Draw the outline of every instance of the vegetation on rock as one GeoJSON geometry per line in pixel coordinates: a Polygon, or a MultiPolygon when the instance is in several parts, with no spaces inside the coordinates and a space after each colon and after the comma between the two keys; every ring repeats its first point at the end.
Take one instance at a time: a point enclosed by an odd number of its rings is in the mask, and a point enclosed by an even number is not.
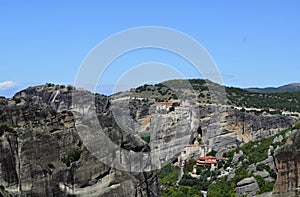
{"type": "Polygon", "coordinates": [[[12,128],[5,124],[0,124],[0,138],[4,133],[5,132],[14,133],[12,134],[16,135],[16,131],[12,128]]]}
{"type": "MultiPolygon", "coordinates": [[[[267,165],[261,162],[267,159],[270,153],[270,147],[276,148],[285,144],[287,139],[287,133],[296,129],[300,126],[299,122],[292,127],[282,131],[271,137],[267,138],[263,138],[259,140],[246,143],[239,147],[224,154],[228,159],[224,164],[219,165],[217,170],[213,171],[205,167],[197,168],[197,174],[202,175],[198,178],[193,178],[188,174],[191,172],[196,161],[195,159],[190,159],[186,166],[184,168],[184,175],[179,183],[176,182],[178,177],[179,168],[175,167],[170,164],[162,168],[158,173],[159,183],[161,187],[163,196],[202,196],[201,190],[207,191],[208,196],[217,197],[236,197],[236,188],[237,183],[246,178],[253,176],[255,179],[259,187],[257,194],[261,194],[272,191],[275,181],[267,181],[259,175],[254,175],[254,172],[249,172],[249,166],[255,163],[256,171],[266,171],[269,173],[270,177],[276,180],[277,176],[276,172],[267,165]],[[223,167],[224,169],[228,167],[235,168],[235,175],[231,180],[226,176],[219,178],[217,177],[220,173],[219,169],[223,167]],[[233,159],[234,155],[240,153],[240,151],[243,153],[234,164],[233,159]],[[279,143],[274,139],[280,136],[282,136],[282,139],[279,143]]],[[[212,150],[208,155],[216,155],[216,151],[212,150]]],[[[274,151],[271,152],[273,156],[274,151]]]]}
{"type": "Polygon", "coordinates": [[[62,162],[66,164],[67,167],[69,167],[71,163],[72,163],[79,160],[82,152],[82,149],[78,148],[77,149],[70,153],[66,156],[62,158],[62,162]]]}

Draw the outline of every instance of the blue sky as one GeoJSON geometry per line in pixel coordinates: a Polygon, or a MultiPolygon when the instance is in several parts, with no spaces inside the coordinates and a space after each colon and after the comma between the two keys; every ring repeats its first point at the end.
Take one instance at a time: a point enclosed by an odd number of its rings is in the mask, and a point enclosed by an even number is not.
{"type": "MultiPolygon", "coordinates": [[[[100,42],[111,35],[127,29],[143,26],[160,26],[176,29],[192,37],[202,44],[214,59],[223,77],[224,85],[243,87],[256,87],[278,86],[294,82],[299,82],[300,44],[300,1],[267,1],[251,0],[245,1],[202,1],[196,0],[182,1],[94,1],[9,1],[0,0],[0,64],[1,68],[0,77],[0,95],[10,96],[16,91],[26,87],[49,82],[63,84],[74,84],[80,65],[88,53],[100,42]]],[[[144,62],[166,60],[162,62],[172,65],[179,70],[187,63],[165,52],[146,50],[135,52],[122,59],[118,60],[115,64],[123,65],[127,68],[144,62]]],[[[106,74],[99,83],[106,87],[111,87],[126,69],[120,69],[116,67],[106,74]]],[[[186,77],[198,77],[192,69],[183,69],[186,77]]]]}

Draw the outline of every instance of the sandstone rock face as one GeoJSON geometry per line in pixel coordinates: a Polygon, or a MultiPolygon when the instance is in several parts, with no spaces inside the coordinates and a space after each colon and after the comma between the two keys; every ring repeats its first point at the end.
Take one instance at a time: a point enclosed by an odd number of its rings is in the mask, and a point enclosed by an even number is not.
{"type": "Polygon", "coordinates": [[[265,137],[269,137],[273,135],[279,131],[293,125],[296,122],[292,118],[279,115],[260,115],[258,116],[253,113],[249,113],[238,110],[228,110],[228,114],[226,119],[227,121],[226,128],[233,131],[237,132],[237,139],[240,141],[247,142],[265,137]]]}
{"type": "Polygon", "coordinates": [[[276,165],[278,170],[278,174],[276,182],[273,191],[273,196],[275,197],[284,196],[295,197],[300,195],[300,139],[300,134],[299,130],[289,136],[286,145],[275,151],[276,165]]]}
{"type": "Polygon", "coordinates": [[[7,134],[4,134],[0,139],[0,144],[1,164],[1,169],[0,174],[1,180],[0,184],[4,186],[5,187],[15,186],[16,187],[19,181],[18,173],[18,169],[16,167],[18,163],[18,155],[17,157],[18,145],[17,140],[15,136],[7,134]]]}
{"type": "Polygon", "coordinates": [[[246,178],[237,183],[236,194],[238,195],[242,195],[247,194],[247,197],[250,197],[255,196],[256,193],[259,189],[259,187],[254,177],[249,177],[251,178],[246,178]]]}
{"type": "Polygon", "coordinates": [[[116,114],[122,114],[118,120],[123,129],[134,133],[145,132],[151,133],[151,137],[153,142],[152,147],[157,151],[163,153],[168,148],[171,153],[176,152],[182,148],[182,144],[180,144],[175,136],[181,137],[185,144],[194,137],[195,131],[200,131],[204,143],[208,146],[208,150],[214,149],[218,151],[218,156],[222,156],[222,154],[230,149],[237,147],[239,144],[266,137],[270,137],[279,131],[288,127],[295,123],[297,118],[288,117],[288,116],[262,114],[258,116],[253,113],[242,111],[226,105],[206,104],[197,104],[192,100],[186,100],[182,103],[189,103],[189,105],[179,108],[175,108],[175,112],[161,113],[155,109],[155,104],[146,104],[140,101],[137,104],[132,101],[128,101],[128,93],[123,95],[119,94],[117,98],[112,98],[112,108],[114,108],[116,114]],[[161,149],[157,144],[161,145],[161,149]]]}
{"type": "Polygon", "coordinates": [[[228,107],[216,106],[205,106],[200,109],[200,126],[202,130],[203,136],[204,141],[209,145],[209,149],[214,149],[218,151],[218,156],[222,156],[222,154],[230,149],[235,148],[242,143],[251,141],[272,136],[277,133],[281,130],[285,129],[295,123],[297,119],[292,118],[278,115],[270,116],[272,115],[261,115],[257,116],[253,113],[243,112],[239,110],[228,107]]]}
{"type": "MultiPolygon", "coordinates": [[[[70,93],[66,90],[61,89],[57,91],[50,90],[46,87],[39,87],[34,89],[30,89],[19,93],[16,97],[22,99],[21,103],[16,104],[13,100],[2,99],[0,109],[0,124],[4,124],[10,127],[14,126],[14,132],[5,131],[0,137],[0,184],[13,196],[52,196],[54,197],[65,196],[159,196],[160,194],[156,176],[154,172],[139,172],[135,173],[128,171],[122,171],[114,168],[98,160],[84,145],[75,126],[79,120],[70,110],[71,106],[70,93]]],[[[96,96],[97,104],[97,111],[99,115],[103,120],[102,125],[110,136],[111,140],[120,146],[124,143],[123,138],[124,134],[113,126],[113,121],[108,109],[105,113],[107,106],[104,96],[96,96]]],[[[145,144],[135,138],[131,138],[127,144],[127,148],[132,151],[146,151],[145,144]]]]}

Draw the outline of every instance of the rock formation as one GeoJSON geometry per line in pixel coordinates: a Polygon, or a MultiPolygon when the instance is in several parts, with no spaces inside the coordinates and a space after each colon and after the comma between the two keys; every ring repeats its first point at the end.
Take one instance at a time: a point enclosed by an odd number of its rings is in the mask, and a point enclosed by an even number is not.
{"type": "Polygon", "coordinates": [[[155,101],[128,98],[121,95],[108,97],[101,95],[94,95],[84,90],[76,90],[71,86],[66,87],[49,84],[29,88],[18,93],[11,99],[0,98],[0,123],[3,127],[3,133],[0,137],[0,183],[8,192],[14,196],[108,196],[159,196],[160,192],[156,176],[153,170],[159,167],[166,160],[177,158],[184,146],[192,142],[196,134],[200,134],[205,144],[211,149],[217,150],[220,155],[244,142],[275,134],[282,128],[286,128],[296,122],[295,118],[276,115],[263,115],[257,116],[253,113],[246,112],[224,105],[189,105],[177,107],[173,110],[167,111],[157,110],[155,101]],[[115,146],[112,152],[108,151],[109,144],[103,143],[97,144],[97,139],[83,134],[94,131],[85,129],[98,124],[95,134],[99,132],[115,146]],[[150,139],[149,144],[140,138],[144,135],[149,135],[150,139]],[[134,159],[139,155],[143,160],[139,163],[134,159]],[[88,146],[86,140],[95,143],[93,147],[88,146]],[[110,159],[111,163],[104,162],[103,158],[110,159]],[[147,173],[135,169],[147,169],[147,173]]]}
{"type": "Polygon", "coordinates": [[[243,195],[247,194],[247,197],[251,197],[254,196],[259,189],[259,187],[254,177],[249,177],[251,178],[246,178],[237,183],[237,186],[236,191],[237,195],[243,195]]]}
{"type": "Polygon", "coordinates": [[[284,196],[295,197],[300,195],[300,134],[299,130],[293,133],[288,139],[286,145],[275,151],[275,155],[276,161],[276,166],[278,170],[278,174],[276,182],[273,191],[273,196],[276,197],[284,196]]]}
{"type": "MultiPolygon", "coordinates": [[[[155,172],[141,172],[137,173],[118,170],[98,160],[85,146],[80,138],[78,131],[75,125],[78,121],[70,109],[72,103],[70,91],[65,88],[54,89],[55,87],[40,86],[38,87],[30,88],[19,93],[12,99],[1,99],[0,114],[0,121],[3,128],[3,133],[0,138],[0,183],[12,196],[108,196],[150,196],[158,196],[160,195],[155,172]]],[[[113,141],[119,141],[122,145],[123,135],[117,128],[109,129],[112,125],[113,121],[108,109],[105,116],[103,111],[106,107],[106,100],[108,99],[103,96],[97,96],[97,110],[103,119],[103,126],[106,126],[108,132],[114,137],[113,141]]],[[[127,149],[138,151],[142,151],[147,146],[136,138],[132,138],[127,144],[127,149]]]]}

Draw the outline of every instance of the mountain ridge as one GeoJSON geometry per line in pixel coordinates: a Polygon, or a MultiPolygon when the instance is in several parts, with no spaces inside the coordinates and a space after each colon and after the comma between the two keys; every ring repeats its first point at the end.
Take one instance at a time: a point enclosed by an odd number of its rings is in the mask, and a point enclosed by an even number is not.
{"type": "Polygon", "coordinates": [[[262,93],[276,93],[291,92],[295,92],[300,91],[300,83],[291,83],[289,84],[277,87],[273,87],[259,88],[255,87],[251,88],[246,88],[244,89],[251,92],[262,93]]]}
{"type": "MultiPolygon", "coordinates": [[[[131,159],[124,154],[124,150],[141,155],[151,155],[155,162],[155,166],[150,162],[146,162],[147,168],[158,167],[168,160],[174,161],[182,150],[194,140],[196,135],[200,135],[208,150],[217,150],[219,156],[247,142],[272,136],[294,124],[300,120],[298,116],[286,116],[282,114],[283,110],[291,109],[300,111],[300,93],[282,93],[272,94],[252,93],[239,88],[230,88],[219,85],[212,82],[199,79],[175,80],[152,85],[145,85],[129,91],[109,96],[94,94],[81,88],[70,86],[47,84],[28,88],[17,93],[10,99],[0,98],[0,133],[0,152],[7,153],[0,156],[1,171],[0,186],[13,195],[50,196],[101,196],[125,194],[129,196],[161,196],[161,191],[165,188],[159,185],[155,172],[133,173],[116,169],[107,164],[101,162],[89,149],[89,144],[82,137],[82,129],[99,122],[101,127],[99,131],[118,147],[116,152],[117,158],[122,158],[123,167],[131,168],[131,159]],[[172,106],[160,105],[164,101],[173,102],[172,106]],[[220,102],[220,96],[228,97],[220,102]]],[[[91,143],[99,150],[106,151],[106,143],[91,143]]]]}
{"type": "MultiPolygon", "coordinates": [[[[271,87],[273,86],[263,88],[255,87],[244,88],[236,86],[228,86],[223,84],[219,84],[211,81],[207,79],[172,79],[167,81],[159,82],[152,85],[155,86],[162,84],[166,84],[178,81],[187,81],[191,82],[195,80],[199,80],[203,82],[201,83],[208,83],[211,85],[218,85],[227,88],[235,88],[248,91],[248,92],[257,93],[277,93],[292,92],[296,92],[300,91],[300,83],[294,82],[296,83],[291,83],[277,87],[271,87]]],[[[1,98],[11,98],[15,96],[19,93],[31,88],[44,87],[42,86],[55,87],[53,86],[60,87],[64,87],[72,89],[76,88],[72,85],[68,84],[61,84],[47,83],[45,84],[41,84],[33,86],[29,86],[15,92],[12,97],[7,97],[3,95],[0,95],[1,98]]],[[[132,87],[131,90],[133,89],[138,89],[144,86],[149,86],[151,85],[145,83],[145,84],[138,87],[132,87]]],[[[104,95],[109,96],[117,95],[117,94],[130,91],[130,90],[125,90],[120,92],[109,95],[104,95]]],[[[98,92],[94,92],[95,94],[99,94],[103,95],[104,94],[98,92]]],[[[77,87],[81,89],[83,88],[77,87]]]]}
{"type": "MultiPolygon", "coordinates": [[[[122,92],[107,96],[96,93],[95,95],[104,96],[113,99],[129,97],[142,98],[153,100],[153,102],[168,101],[175,99],[190,99],[197,100],[203,104],[209,104],[226,103],[237,107],[262,109],[261,112],[271,110],[281,114],[284,111],[293,111],[300,112],[300,105],[298,101],[300,98],[300,91],[278,92],[272,92],[268,93],[260,92],[255,92],[236,87],[227,87],[207,80],[201,79],[178,80],[178,79],[159,83],[152,85],[145,84],[145,85],[122,92]]],[[[24,99],[21,94],[31,94],[34,96],[42,94],[41,90],[45,88],[49,91],[60,91],[60,93],[56,100],[63,94],[68,95],[68,105],[71,105],[72,95],[72,91],[77,90],[82,91],[86,91],[86,90],[69,85],[58,85],[47,83],[47,84],[27,88],[16,93],[11,99],[20,102],[19,99],[24,99]]],[[[280,87],[288,88],[292,87],[300,88],[300,83],[296,83],[280,87]]],[[[47,99],[46,103],[50,102],[50,97],[44,97],[47,99]]],[[[27,99],[31,100],[35,98],[28,97],[27,99]]],[[[88,91],[90,94],[94,94],[88,91]]]]}

